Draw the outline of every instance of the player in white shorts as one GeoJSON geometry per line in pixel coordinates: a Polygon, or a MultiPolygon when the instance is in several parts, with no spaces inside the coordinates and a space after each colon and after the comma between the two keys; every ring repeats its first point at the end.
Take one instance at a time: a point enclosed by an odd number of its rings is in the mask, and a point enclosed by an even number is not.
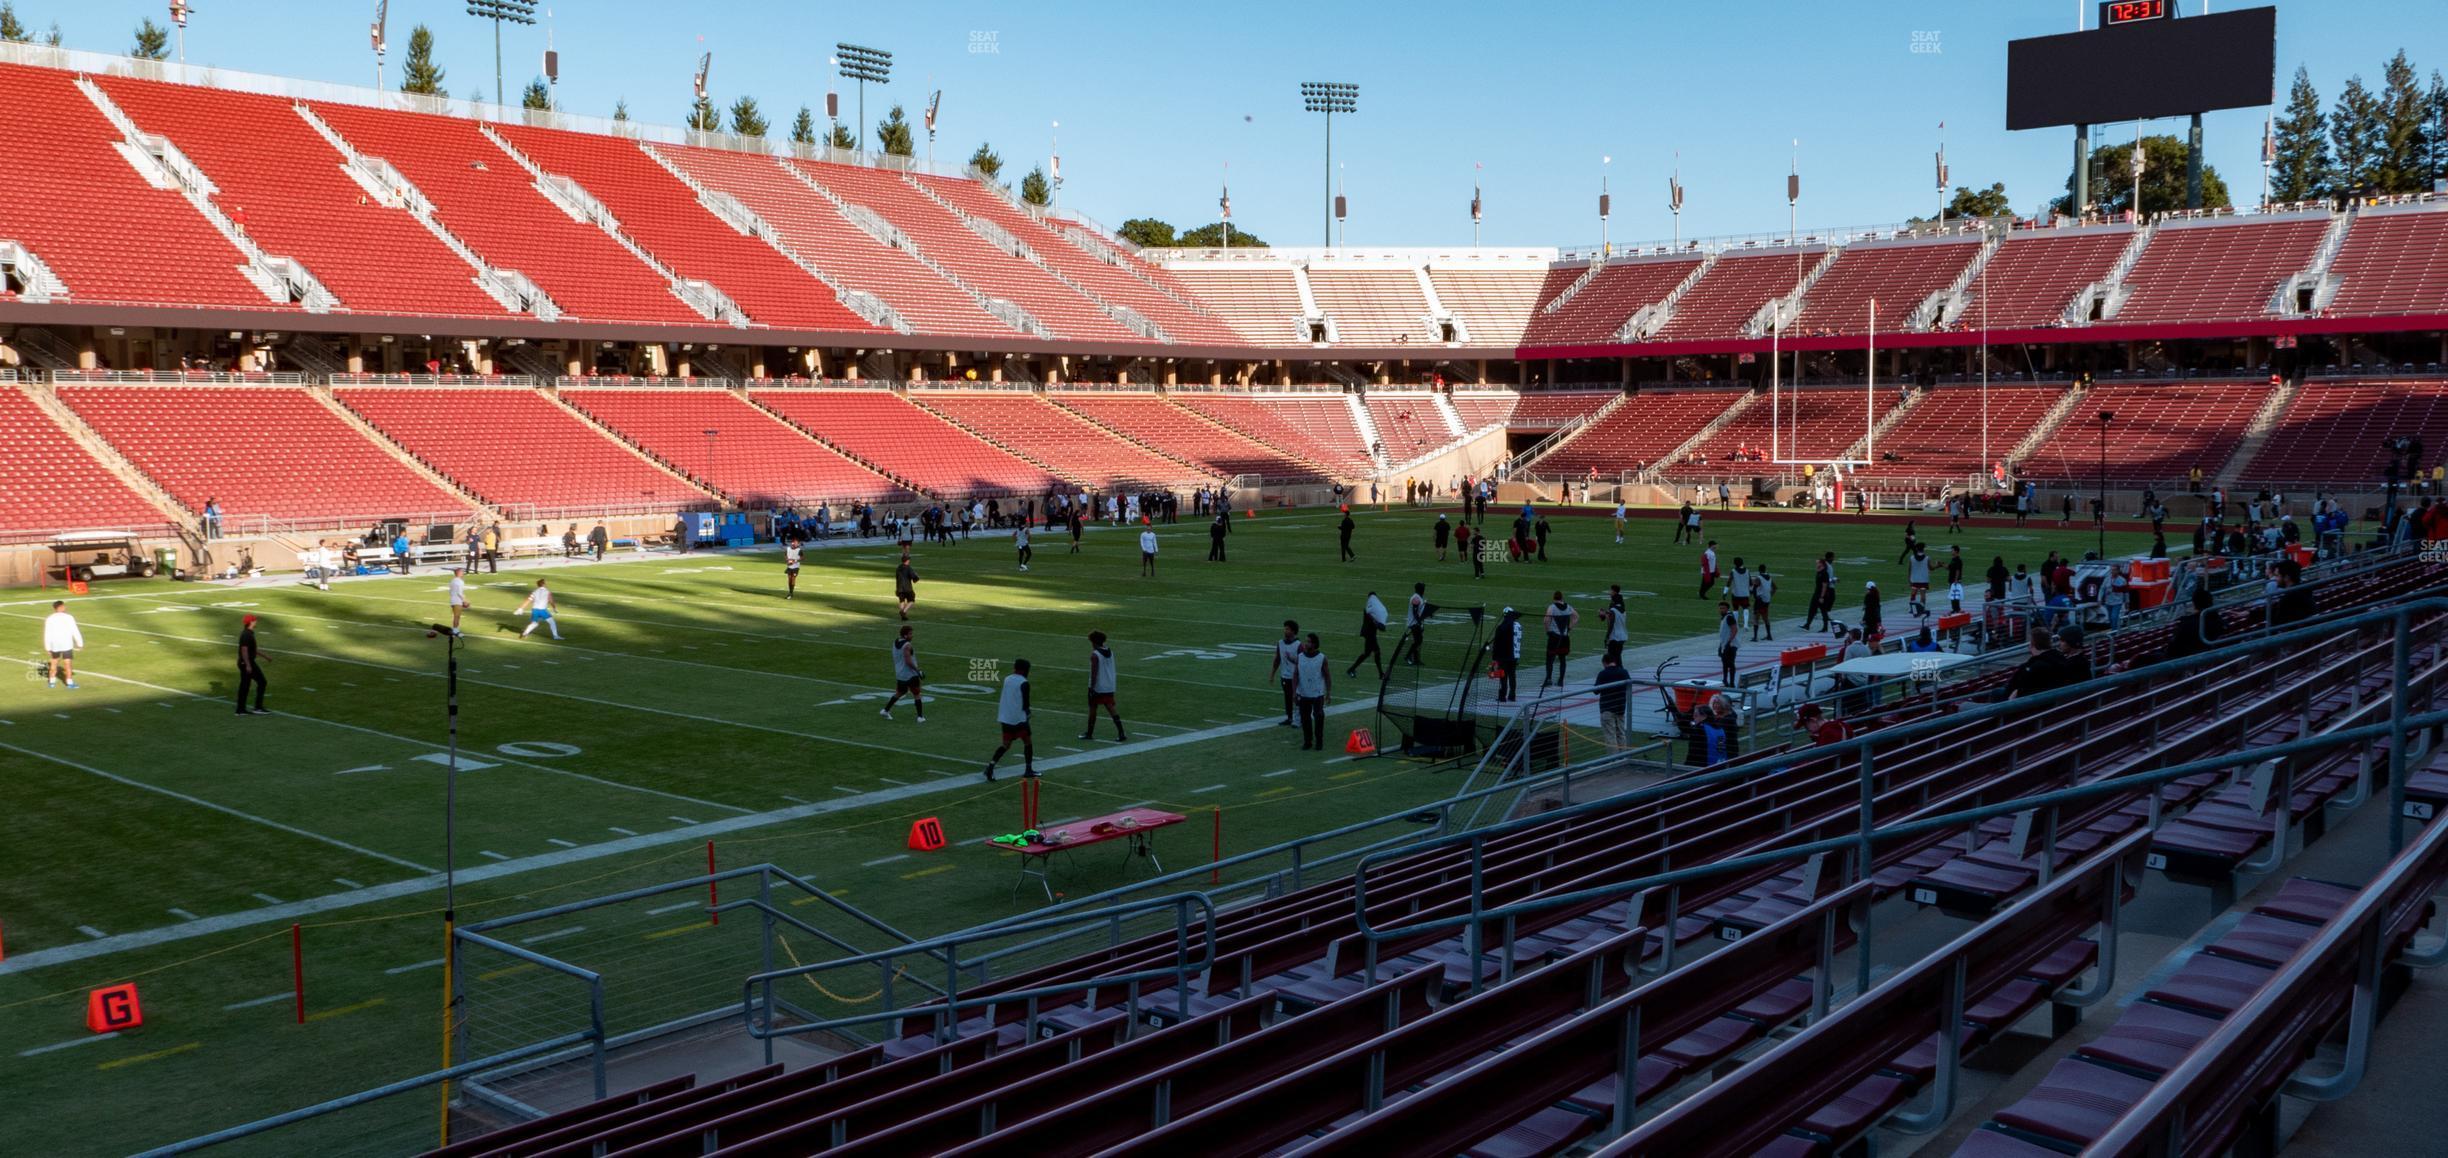
{"type": "Polygon", "coordinates": [[[544,581],[539,579],[530,594],[519,606],[518,611],[529,616],[529,623],[519,634],[523,639],[540,625],[548,629],[553,639],[560,640],[554,608],[556,600],[544,581]]]}
{"type": "Polygon", "coordinates": [[[448,601],[451,614],[451,626],[453,635],[459,635],[462,615],[469,606],[464,580],[465,566],[455,566],[452,570],[448,586],[448,601]]]}
{"type": "Polygon", "coordinates": [[[786,600],[795,599],[795,592],[802,561],[802,549],[798,542],[793,541],[785,544],[783,559],[786,578],[786,600]]]}

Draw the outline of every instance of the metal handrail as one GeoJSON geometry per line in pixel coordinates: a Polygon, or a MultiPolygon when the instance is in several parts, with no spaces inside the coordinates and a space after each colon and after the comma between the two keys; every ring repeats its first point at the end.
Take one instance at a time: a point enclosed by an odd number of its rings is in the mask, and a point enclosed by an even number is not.
{"type": "MultiPolygon", "coordinates": [[[[2228,1016],[2085,1151],[2102,1154],[2185,1153],[2194,1088],[2219,1076],[2219,1068],[2261,1056],[2246,1048],[2270,1015],[2301,1002],[2307,990],[2332,978],[2336,970],[2351,963],[2356,973],[2347,1016],[2348,1034],[2341,1070],[2324,1078],[2291,1082],[2287,1092],[2325,1102],[2346,1095],[2358,1083],[2367,1063],[2380,1007],[2383,970],[2389,952],[2380,921],[2396,916],[2405,902],[2425,898],[2395,895],[2422,880],[2421,870],[2448,849],[2448,824],[2435,824],[2388,866],[2265,983],[2252,998],[2228,1016]]],[[[2400,958],[2420,968],[2443,964],[2434,952],[2400,958]]]]}
{"type": "MultiPolygon", "coordinates": [[[[2341,628],[2385,624],[2394,627],[2394,683],[2403,688],[2409,681],[2411,623],[2419,613],[2448,613],[2448,599],[2435,596],[2274,635],[2240,646],[2227,646],[2007,702],[1976,706],[1933,720],[1911,723],[1811,748],[1814,759],[1858,753],[1863,805],[1862,825],[1857,833],[1643,877],[1633,881],[1526,900],[1456,916],[1379,929],[1368,918],[1368,869],[1388,854],[1365,856],[1355,873],[1354,902],[1357,927],[1372,944],[1398,937],[1451,929],[1475,928],[1489,920],[1525,917],[1561,908],[1603,902],[1649,889],[1732,871],[1792,861],[1817,852],[1859,848],[1866,864],[1874,844],[2039,808],[2080,801],[2197,774],[2383,736],[2391,737],[2391,849],[2401,847],[2405,735],[2412,730],[2448,723],[2448,712],[2406,714],[2402,697],[2392,697],[2392,720],[2183,763],[2148,773],[2131,774],[1924,819],[1878,827],[1869,813],[1875,790],[1872,746],[1912,739],[2006,715],[2049,707],[2264,650],[2321,642],[2341,628]]],[[[1639,788],[1600,801],[1500,823],[1465,834],[1435,838],[1408,852],[1467,843],[1473,857],[1473,895],[1477,897],[1478,863],[1488,838],[1684,789],[1758,775],[1792,759],[1791,755],[1752,759],[1718,771],[1639,788]]]]}
{"type": "Polygon", "coordinates": [[[142,1152],[135,1158],[169,1158],[256,1135],[321,1116],[554,1052],[588,1041],[595,1035],[584,1032],[574,1033],[398,1081],[142,1152]]]}
{"type": "Polygon", "coordinates": [[[742,981],[742,1013],[748,1034],[759,1040],[828,1031],[928,1014],[935,1020],[934,1034],[939,1041],[958,1039],[961,1010],[1023,1002],[1029,1006],[1032,1035],[1038,999],[1124,985],[1135,1024],[1139,982],[1172,978],[1178,1013],[1187,1016],[1192,976],[1212,968],[1216,954],[1215,905],[1204,893],[1186,892],[1116,906],[1107,910],[1028,919],[1011,924],[966,930],[891,949],[752,974],[742,981]],[[1125,919],[1167,909],[1174,915],[1175,952],[1170,964],[967,998],[960,997],[961,973],[978,962],[961,960],[960,945],[1047,929],[1089,925],[1110,926],[1118,932],[1125,919]],[[876,965],[883,973],[883,1008],[877,1011],[779,1026],[773,1023],[773,1002],[758,1000],[775,982],[864,965],[876,965]],[[896,961],[914,953],[940,960],[946,968],[942,998],[902,1008],[893,1000],[894,980],[905,974],[896,961]],[[1194,933],[1191,912],[1203,912],[1194,933]],[[1194,943],[1202,950],[1194,958],[1194,943]]]}

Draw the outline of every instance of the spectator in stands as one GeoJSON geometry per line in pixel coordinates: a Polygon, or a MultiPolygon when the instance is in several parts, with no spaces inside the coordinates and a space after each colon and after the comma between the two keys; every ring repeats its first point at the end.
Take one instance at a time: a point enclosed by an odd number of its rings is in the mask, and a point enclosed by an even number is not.
{"type": "Polygon", "coordinates": [[[2054,638],[2050,633],[2035,628],[2026,634],[2027,658],[2010,679],[2007,699],[2011,700],[2047,691],[2062,685],[2063,656],[2054,648],[2054,638]]]}
{"type": "Polygon", "coordinates": [[[55,600],[43,626],[43,647],[47,659],[46,688],[54,688],[63,682],[70,691],[78,688],[73,672],[74,653],[85,646],[80,629],[73,615],[67,611],[65,601],[55,600]]]}
{"type": "Polygon", "coordinates": [[[2196,585],[2190,594],[2191,610],[2175,623],[2164,655],[2171,659],[2203,652],[2216,645],[2222,630],[2222,618],[2212,610],[2213,598],[2207,585],[2196,585]]]}
{"type": "Polygon", "coordinates": [[[2271,576],[2276,588],[2270,606],[2269,621],[2274,628],[2308,621],[2319,611],[2313,593],[2302,585],[2302,567],[2292,559],[2283,559],[2271,565],[2271,576]]]}
{"type": "Polygon", "coordinates": [[[1601,669],[1595,678],[1599,715],[1604,742],[1610,750],[1618,750],[1628,745],[1623,718],[1628,698],[1626,685],[1631,677],[1622,665],[1620,655],[1611,650],[1603,657],[1601,669]]]}
{"type": "Polygon", "coordinates": [[[1686,728],[1690,744],[1686,762],[1703,767],[1722,764],[1738,757],[1738,721],[1728,696],[1714,695],[1696,712],[1686,728]]]}
{"type": "Polygon", "coordinates": [[[1923,623],[1914,636],[1905,642],[1903,650],[1908,653],[1933,653],[1941,650],[1929,624],[1923,623]]]}
{"type": "Polygon", "coordinates": [[[267,714],[263,700],[269,685],[260,663],[260,654],[254,627],[259,620],[256,615],[248,614],[242,617],[241,628],[236,645],[238,676],[235,699],[236,715],[267,714]],[[247,693],[251,686],[254,692],[254,706],[251,712],[247,706],[247,693]]]}

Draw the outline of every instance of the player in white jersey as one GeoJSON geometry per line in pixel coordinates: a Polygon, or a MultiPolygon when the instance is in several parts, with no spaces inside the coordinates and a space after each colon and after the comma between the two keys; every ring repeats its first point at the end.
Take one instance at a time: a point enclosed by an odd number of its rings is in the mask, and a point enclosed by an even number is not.
{"type": "Polygon", "coordinates": [[[802,548],[795,539],[786,543],[784,547],[783,560],[786,579],[786,601],[795,599],[796,585],[802,562],[802,548]]]}
{"type": "Polygon", "coordinates": [[[1142,554],[1142,577],[1151,577],[1155,576],[1158,550],[1158,536],[1150,529],[1143,529],[1139,537],[1142,554]]]}
{"type": "Polygon", "coordinates": [[[553,639],[560,640],[555,613],[555,598],[544,580],[538,580],[527,598],[522,601],[517,611],[529,616],[529,623],[519,634],[522,639],[531,634],[539,625],[547,627],[553,639]]]}
{"type": "Polygon", "coordinates": [[[465,566],[454,566],[449,580],[447,598],[451,616],[451,626],[453,635],[461,634],[461,621],[463,613],[469,606],[464,580],[465,566]]]}

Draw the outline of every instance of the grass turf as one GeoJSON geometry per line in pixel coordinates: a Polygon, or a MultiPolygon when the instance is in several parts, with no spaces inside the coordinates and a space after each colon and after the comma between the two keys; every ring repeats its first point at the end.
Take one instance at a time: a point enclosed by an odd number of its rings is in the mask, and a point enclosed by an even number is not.
{"type": "MultiPolygon", "coordinates": [[[[1032,658],[1047,821],[1149,802],[1193,816],[1156,842],[1174,870],[1205,859],[1211,808],[1222,808],[1228,855],[1442,797],[1455,782],[1398,762],[1345,762],[1339,738],[1367,714],[1334,716],[1328,754],[1295,752],[1267,657],[1283,617],[1319,630],[1340,674],[1367,589],[1396,607],[1416,579],[1441,603],[1538,608],[1559,587],[1592,616],[1609,582],[1631,591],[1635,647],[1711,631],[1715,604],[1695,598],[1696,549],[1670,545],[1663,519],[1642,518],[1619,546],[1605,518],[1558,518],[1547,564],[1491,565],[1484,580],[1428,548],[1431,513],[1362,513],[1354,563],[1337,563],[1332,513],[1288,511],[1237,521],[1229,564],[1207,564],[1203,526],[1163,528],[1162,574],[1142,580],[1130,537],[1095,532],[1079,556],[1045,534],[1025,575],[1001,535],[918,551],[917,643],[931,683],[928,722],[879,719],[895,627],[889,544],[809,551],[797,601],[783,601],[777,552],[731,553],[474,577],[461,684],[460,919],[476,921],[701,872],[708,829],[724,868],[773,861],[915,936],[1031,910],[1044,894],[1015,893],[1011,863],[979,840],[1018,827],[1015,778],[987,785],[975,773],[995,741],[992,690],[1015,656],[1032,658]],[[1080,742],[1087,630],[1111,634],[1132,743],[1080,742]],[[563,642],[498,630],[539,574],[561,595],[563,642]],[[953,845],[939,854],[904,854],[910,819],[941,816],[953,845]]],[[[19,1108],[9,1145],[39,1154],[117,1153],[162,1143],[435,1068],[439,1047],[441,925],[442,651],[420,628],[446,615],[439,572],[314,590],[127,582],[73,602],[87,638],[78,691],[47,690],[33,668],[42,593],[0,601],[0,626],[16,620],[23,673],[0,681],[0,934],[13,961],[0,965],[0,1096],[19,1108]],[[275,716],[238,718],[230,710],[235,619],[257,613],[275,716]],[[85,1043],[85,991],[130,976],[143,987],[145,1028],[85,1043]],[[302,924],[311,1021],[297,1025],[290,990],[290,924],[302,924]]],[[[548,948],[575,961],[612,953],[647,978],[697,971],[704,981],[610,996],[638,1004],[733,1000],[747,963],[722,955],[700,912],[643,913],[635,905],[548,948]]],[[[1720,555],[1768,562],[1782,578],[1781,617],[1797,621],[1812,557],[1836,551],[1852,607],[1862,578],[1877,577],[1901,617],[1897,521],[1716,521],[1720,555]]],[[[1960,542],[1975,574],[1997,553],[2011,564],[2092,544],[2088,528],[1975,529],[1953,537],[1924,521],[1939,551],[1960,542]]],[[[431,1143],[429,1095],[346,1116],[330,1125],[378,1151],[431,1143]]],[[[1056,883],[1074,897],[1125,883],[1117,858],[1080,852],[1056,883]]],[[[494,1016],[536,977],[488,978],[494,1016]]],[[[486,1046],[554,1020],[540,1012],[532,1023],[488,1023],[486,1046]]],[[[2147,536],[2118,528],[2110,550],[2138,551],[2147,536]]],[[[1336,700],[1364,700],[1374,681],[1344,681],[1336,700]]]]}

